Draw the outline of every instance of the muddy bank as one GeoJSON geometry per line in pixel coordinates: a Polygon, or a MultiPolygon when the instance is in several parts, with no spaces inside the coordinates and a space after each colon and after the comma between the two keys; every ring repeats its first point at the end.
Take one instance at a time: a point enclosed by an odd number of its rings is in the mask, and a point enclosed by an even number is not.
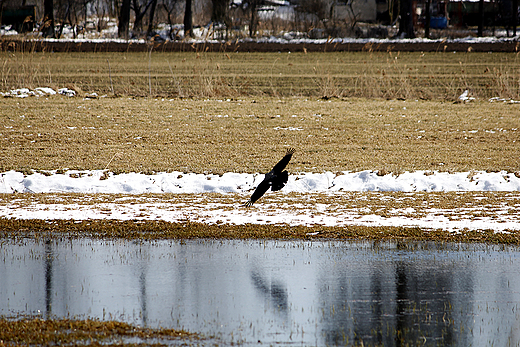
{"type": "Polygon", "coordinates": [[[356,240],[381,241],[392,240],[417,241],[455,242],[512,245],[520,245],[519,233],[515,231],[496,233],[490,230],[480,231],[463,230],[455,233],[440,229],[424,229],[413,227],[383,227],[351,226],[347,227],[268,225],[247,224],[241,225],[192,223],[188,221],[184,223],[134,220],[127,221],[113,220],[88,220],[84,221],[72,220],[25,220],[0,218],[0,238],[12,238],[19,239],[30,238],[39,239],[66,238],[75,239],[80,238],[142,240],[188,239],[244,239],[315,240],[356,240]]]}

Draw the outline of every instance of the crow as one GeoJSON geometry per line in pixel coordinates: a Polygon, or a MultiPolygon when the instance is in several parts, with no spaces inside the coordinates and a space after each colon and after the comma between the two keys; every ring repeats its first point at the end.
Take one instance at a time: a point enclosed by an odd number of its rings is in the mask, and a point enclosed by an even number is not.
{"type": "Polygon", "coordinates": [[[292,156],[296,150],[293,148],[289,148],[286,153],[284,157],[275,165],[271,171],[266,174],[262,182],[258,186],[252,195],[250,199],[246,202],[245,206],[249,207],[260,198],[261,198],[270,187],[272,191],[278,191],[284,187],[288,180],[288,171],[283,171],[289,162],[292,156]]]}

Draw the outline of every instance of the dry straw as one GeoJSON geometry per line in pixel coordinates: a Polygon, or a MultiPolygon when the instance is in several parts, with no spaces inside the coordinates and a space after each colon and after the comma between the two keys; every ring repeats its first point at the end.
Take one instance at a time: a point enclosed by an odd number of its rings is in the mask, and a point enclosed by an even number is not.
{"type": "Polygon", "coordinates": [[[56,96],[47,98],[3,98],[0,110],[1,133],[0,146],[4,151],[0,161],[0,171],[17,170],[54,170],[58,168],[83,169],[108,169],[113,172],[151,172],[174,171],[221,174],[225,172],[266,172],[289,145],[299,150],[291,162],[291,172],[305,172],[379,170],[396,173],[419,170],[432,171],[464,171],[479,170],[520,172],[520,159],[518,155],[518,126],[520,119],[517,104],[476,100],[469,103],[461,103],[415,100],[375,100],[348,98],[319,99],[315,98],[276,98],[270,97],[223,99],[196,99],[100,98],[93,100],[56,96]]]}
{"type": "Polygon", "coordinates": [[[67,85],[74,84],[86,91],[135,96],[188,97],[227,97],[272,95],[278,97],[300,96],[317,97],[356,97],[394,99],[398,98],[411,99],[446,100],[454,101],[461,92],[469,88],[475,96],[482,98],[498,97],[520,99],[520,66],[517,53],[455,53],[451,52],[413,53],[392,52],[292,53],[210,53],[204,50],[198,52],[172,53],[155,52],[151,49],[145,53],[15,53],[1,52],[4,61],[1,68],[1,89],[5,91],[10,89],[48,85],[67,85]],[[110,60],[108,73],[99,67],[110,60]]]}

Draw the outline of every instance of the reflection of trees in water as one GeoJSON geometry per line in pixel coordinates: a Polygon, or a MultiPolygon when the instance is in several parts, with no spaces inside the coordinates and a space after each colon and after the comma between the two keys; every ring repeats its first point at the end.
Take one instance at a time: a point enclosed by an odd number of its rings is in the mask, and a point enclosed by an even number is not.
{"type": "Polygon", "coordinates": [[[147,326],[148,320],[147,302],[146,283],[147,268],[146,263],[143,262],[143,264],[140,264],[138,271],[140,271],[139,280],[139,287],[141,306],[142,320],[143,326],[147,326]]]}
{"type": "Polygon", "coordinates": [[[423,270],[416,268],[413,262],[400,261],[395,263],[395,286],[396,290],[395,299],[396,303],[395,318],[395,329],[394,338],[396,347],[415,342],[419,343],[434,339],[444,345],[460,344],[455,339],[460,336],[454,334],[453,320],[451,306],[451,294],[455,291],[453,287],[453,274],[442,271],[438,272],[430,269],[423,270]],[[443,319],[447,324],[440,324],[443,319]]]}
{"type": "Polygon", "coordinates": [[[45,277],[45,298],[46,318],[50,318],[52,315],[52,291],[53,281],[52,277],[54,253],[51,240],[47,239],[45,242],[45,255],[44,259],[45,277]]]}
{"type": "Polygon", "coordinates": [[[467,296],[473,294],[459,287],[459,283],[468,283],[464,288],[472,288],[471,270],[463,270],[459,267],[454,271],[452,263],[437,263],[426,260],[400,260],[392,263],[384,260],[355,264],[346,261],[322,276],[320,293],[322,297],[323,333],[326,345],[362,344],[367,345],[390,345],[399,346],[432,343],[443,345],[468,345],[470,330],[462,331],[453,323],[467,320],[467,317],[459,317],[461,309],[455,310],[453,306],[455,302],[469,302],[467,296]]]}

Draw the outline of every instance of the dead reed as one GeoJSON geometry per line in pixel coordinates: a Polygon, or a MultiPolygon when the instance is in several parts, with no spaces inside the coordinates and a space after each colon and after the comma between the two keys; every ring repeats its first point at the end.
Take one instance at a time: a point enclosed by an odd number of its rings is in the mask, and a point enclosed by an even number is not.
{"type": "Polygon", "coordinates": [[[237,239],[301,239],[324,240],[332,239],[381,241],[388,240],[404,240],[450,242],[468,242],[509,245],[520,245],[520,238],[517,231],[512,231],[496,233],[491,230],[463,230],[455,233],[440,229],[423,229],[415,227],[383,226],[360,226],[354,225],[347,227],[321,226],[303,226],[248,224],[241,225],[227,224],[213,224],[185,222],[180,223],[157,220],[150,221],[110,220],[103,219],[78,221],[72,220],[35,220],[7,219],[0,218],[0,228],[4,233],[3,237],[17,239],[27,238],[46,239],[50,237],[61,237],[80,238],[86,235],[91,238],[108,239],[118,239],[135,240],[212,238],[237,239]]]}
{"type": "Polygon", "coordinates": [[[211,53],[207,52],[163,53],[150,51],[146,53],[23,53],[1,52],[0,90],[44,86],[74,86],[83,91],[132,96],[177,97],[220,97],[227,98],[251,96],[353,97],[393,99],[418,99],[454,101],[463,90],[470,90],[474,96],[482,98],[498,97],[520,99],[520,68],[518,53],[455,53],[451,52],[423,53],[382,52],[290,53],[211,53]]]}

